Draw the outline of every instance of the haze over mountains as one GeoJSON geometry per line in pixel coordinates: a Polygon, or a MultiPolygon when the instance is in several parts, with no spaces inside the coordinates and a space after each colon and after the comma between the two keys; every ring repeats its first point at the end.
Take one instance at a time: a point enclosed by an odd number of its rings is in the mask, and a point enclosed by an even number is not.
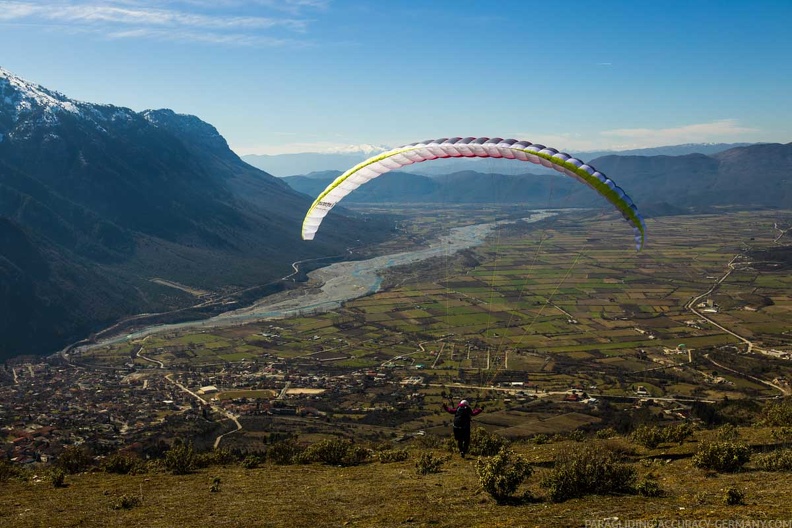
{"type": "MultiPolygon", "coordinates": [[[[280,177],[308,174],[314,172],[333,170],[344,171],[375,154],[389,150],[389,147],[369,145],[352,145],[329,152],[308,152],[296,154],[261,155],[246,155],[241,157],[244,161],[273,175],[280,177]]],[[[678,156],[695,153],[709,155],[740,146],[746,146],[750,143],[692,143],[688,144],[617,151],[606,151],[568,152],[572,155],[586,161],[607,155],[678,156]]],[[[404,172],[433,176],[463,171],[494,172],[509,174],[519,174],[522,170],[515,171],[513,164],[506,160],[454,159],[456,160],[439,160],[430,164],[421,164],[405,167],[404,172]]]]}
{"type": "MultiPolygon", "coordinates": [[[[786,144],[758,144],[731,148],[708,155],[701,154],[641,156],[609,155],[593,159],[590,164],[610,176],[625,189],[646,216],[704,211],[713,206],[792,208],[792,143],[786,144]]],[[[466,170],[438,176],[429,176],[399,172],[387,173],[361,187],[345,199],[350,203],[520,203],[535,207],[590,207],[599,203],[592,191],[573,180],[548,170],[540,174],[530,173],[542,167],[510,160],[481,160],[482,168],[489,169],[488,173],[466,170]],[[492,174],[503,162],[524,170],[521,174],[492,174]]],[[[294,189],[316,197],[341,171],[324,171],[284,178],[294,189]]],[[[458,161],[465,167],[466,160],[442,160],[447,167],[458,161]]],[[[437,162],[429,162],[413,165],[418,169],[437,162]]]]}
{"type": "Polygon", "coordinates": [[[130,314],[168,310],[198,303],[188,293],[151,282],[152,277],[175,281],[200,290],[227,291],[263,284],[290,272],[293,260],[341,254],[359,238],[376,237],[377,230],[362,230],[354,218],[345,218],[342,210],[330,220],[336,226],[311,245],[300,240],[300,225],[311,200],[279,180],[241,161],[214,127],[193,116],[179,115],[170,110],[134,111],[124,108],[75,101],[0,69],[0,314],[0,358],[14,355],[51,353],[65,345],[130,314]]]}

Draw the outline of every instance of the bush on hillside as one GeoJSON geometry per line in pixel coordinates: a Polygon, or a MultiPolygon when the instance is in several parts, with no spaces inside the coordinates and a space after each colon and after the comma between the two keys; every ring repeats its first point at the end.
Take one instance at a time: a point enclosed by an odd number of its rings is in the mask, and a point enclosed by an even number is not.
{"type": "Polygon", "coordinates": [[[419,475],[426,475],[432,473],[439,473],[441,467],[446,460],[446,459],[438,456],[430,452],[423,452],[416,462],[416,470],[419,475]]]}
{"type": "Polygon", "coordinates": [[[758,469],[766,471],[792,471],[792,449],[787,448],[765,453],[755,456],[753,461],[758,469]]]}
{"type": "Polygon", "coordinates": [[[305,447],[298,443],[293,439],[286,439],[273,444],[266,450],[266,460],[271,463],[279,465],[288,465],[294,463],[305,449],[305,447]]]}
{"type": "Polygon", "coordinates": [[[779,427],[783,427],[792,426],[792,398],[788,397],[778,401],[770,401],[765,404],[762,409],[758,421],[759,425],[779,427]]]}
{"type": "Polygon", "coordinates": [[[238,462],[237,458],[230,450],[222,448],[218,448],[205,452],[196,454],[195,461],[196,468],[202,468],[220,465],[228,465],[238,462]]]}
{"type": "Polygon", "coordinates": [[[407,450],[403,449],[392,449],[390,450],[378,451],[376,454],[376,458],[382,463],[389,463],[405,461],[409,458],[409,454],[407,450]]]}
{"type": "Polygon", "coordinates": [[[532,474],[533,469],[525,459],[504,447],[495,455],[488,458],[479,458],[476,462],[476,469],[481,487],[498,502],[501,503],[513,495],[522,482],[532,474]]]}
{"type": "Polygon", "coordinates": [[[718,441],[736,441],[739,437],[739,432],[737,427],[732,424],[726,424],[716,429],[715,439],[718,441]]]}
{"type": "Polygon", "coordinates": [[[68,474],[74,474],[86,471],[93,465],[93,458],[86,448],[79,446],[67,446],[58,457],[56,464],[58,467],[68,474]]]}
{"type": "Polygon", "coordinates": [[[0,482],[4,482],[12,479],[21,478],[23,474],[22,470],[3,457],[0,457],[0,482]]]}
{"type": "Polygon", "coordinates": [[[541,486],[547,489],[551,500],[555,502],[560,502],[590,494],[628,493],[633,491],[633,486],[636,476],[635,469],[621,462],[621,458],[615,453],[606,449],[601,445],[592,444],[582,446],[578,449],[559,454],[556,458],[553,469],[541,482],[541,486]]]}
{"type": "Polygon", "coordinates": [[[684,440],[691,436],[693,432],[693,428],[691,424],[687,423],[682,423],[671,426],[666,426],[662,427],[658,426],[642,425],[635,430],[629,437],[632,441],[649,449],[654,449],[663,443],[673,443],[682,444],[684,440]]]}
{"type": "Polygon", "coordinates": [[[750,459],[750,449],[744,444],[727,441],[711,441],[702,443],[698,450],[694,455],[692,459],[694,466],[704,469],[714,470],[720,472],[738,472],[750,459]]]}
{"type": "Polygon", "coordinates": [[[196,454],[191,444],[178,441],[165,453],[164,464],[165,468],[172,473],[178,475],[191,473],[197,467],[196,462],[196,454]]]}
{"type": "Polygon", "coordinates": [[[56,467],[52,469],[49,475],[49,480],[53,487],[60,488],[65,486],[65,480],[66,472],[62,468],[56,467]]]}
{"type": "Polygon", "coordinates": [[[146,469],[146,465],[144,461],[134,456],[120,453],[114,453],[103,460],[100,465],[101,469],[107,473],[122,474],[132,474],[143,473],[146,469]]]}
{"type": "Polygon", "coordinates": [[[367,461],[370,455],[368,450],[351,442],[351,441],[339,438],[322,440],[310,446],[297,456],[297,460],[301,463],[311,463],[316,462],[329,465],[346,466],[358,465],[367,461]]]}
{"type": "Polygon", "coordinates": [[[645,425],[640,426],[630,434],[630,439],[634,442],[649,449],[653,449],[657,447],[666,439],[661,427],[645,425]]]}
{"type": "Polygon", "coordinates": [[[263,461],[262,458],[256,455],[248,455],[242,460],[241,464],[243,468],[248,469],[254,469],[260,465],[263,461]]]}
{"type": "Polygon", "coordinates": [[[724,495],[724,503],[727,505],[743,505],[745,496],[743,491],[733,487],[729,487],[726,491],[724,495]]]}
{"type": "Polygon", "coordinates": [[[635,492],[639,495],[652,498],[657,497],[661,497],[664,493],[658,482],[652,478],[647,478],[639,482],[635,487],[635,492]]]}

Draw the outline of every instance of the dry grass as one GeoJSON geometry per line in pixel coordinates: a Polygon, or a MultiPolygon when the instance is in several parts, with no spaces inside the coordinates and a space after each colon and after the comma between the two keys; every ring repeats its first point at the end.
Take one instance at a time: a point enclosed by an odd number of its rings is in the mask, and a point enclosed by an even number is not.
{"type": "MultiPolygon", "coordinates": [[[[557,504],[548,501],[539,483],[547,468],[539,467],[521,490],[534,498],[500,506],[480,488],[472,460],[455,457],[443,465],[441,473],[418,476],[414,466],[421,449],[413,447],[409,461],[386,464],[374,463],[353,467],[265,465],[252,471],[238,467],[215,467],[182,476],[163,474],[124,476],[96,473],[67,476],[65,488],[53,488],[47,481],[7,482],[0,484],[0,517],[3,525],[18,528],[48,526],[110,527],[263,526],[544,526],[583,526],[586,521],[617,517],[622,520],[655,519],[713,520],[718,519],[791,519],[792,480],[782,474],[751,470],[731,475],[718,475],[694,468],[689,459],[635,462],[640,480],[650,474],[666,492],[660,499],[635,496],[590,496],[557,504]],[[745,506],[727,506],[723,501],[724,491],[732,486],[745,492],[745,506]],[[116,509],[122,496],[141,498],[140,504],[127,509],[116,509]],[[215,477],[220,477],[220,492],[209,492],[215,477]]],[[[531,461],[545,466],[559,450],[575,449],[581,443],[563,442],[539,446],[526,444],[515,447],[531,461]]]]}

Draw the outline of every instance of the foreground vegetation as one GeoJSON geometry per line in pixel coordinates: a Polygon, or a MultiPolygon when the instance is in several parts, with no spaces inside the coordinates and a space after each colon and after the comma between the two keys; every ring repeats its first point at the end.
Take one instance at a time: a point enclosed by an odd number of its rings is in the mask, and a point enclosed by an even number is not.
{"type": "MultiPolygon", "coordinates": [[[[61,526],[142,526],[153,527],[214,525],[231,526],[427,526],[581,526],[587,521],[611,519],[652,520],[788,519],[791,511],[786,499],[792,491],[791,464],[792,426],[766,427],[770,404],[752,427],[722,426],[711,430],[687,425],[688,434],[663,439],[650,449],[641,444],[639,436],[617,436],[610,430],[512,442],[479,428],[473,434],[472,456],[465,459],[454,453],[451,439],[429,435],[401,443],[364,443],[335,437],[304,445],[298,438],[285,439],[256,454],[233,453],[222,449],[198,453],[189,443],[176,441],[162,459],[144,460],[126,452],[95,460],[79,447],[70,448],[54,467],[22,468],[0,463],[0,516],[19,528],[57,524],[61,526]]],[[[789,410],[792,400],[772,404],[789,410]]]]}

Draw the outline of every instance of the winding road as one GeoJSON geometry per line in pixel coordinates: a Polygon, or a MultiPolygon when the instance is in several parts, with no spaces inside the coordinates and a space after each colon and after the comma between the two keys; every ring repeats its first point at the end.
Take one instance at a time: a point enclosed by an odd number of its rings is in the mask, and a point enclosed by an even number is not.
{"type": "MultiPolygon", "coordinates": [[[[765,354],[766,350],[757,346],[754,342],[743,336],[727,328],[701,312],[696,308],[703,299],[711,294],[737,269],[736,262],[743,255],[736,255],[729,262],[727,266],[728,268],[724,275],[717,280],[709,290],[691,299],[684,307],[713,326],[734,337],[746,345],[746,353],[750,353],[754,351],[765,354]]],[[[704,354],[704,358],[714,365],[719,368],[771,387],[779,391],[785,396],[790,394],[791,390],[773,382],[754,377],[721,364],[710,358],[708,354],[704,354]]],[[[776,243],[788,230],[784,230],[775,240],[776,243]]],[[[780,230],[776,225],[776,229],[780,230]]]]}

